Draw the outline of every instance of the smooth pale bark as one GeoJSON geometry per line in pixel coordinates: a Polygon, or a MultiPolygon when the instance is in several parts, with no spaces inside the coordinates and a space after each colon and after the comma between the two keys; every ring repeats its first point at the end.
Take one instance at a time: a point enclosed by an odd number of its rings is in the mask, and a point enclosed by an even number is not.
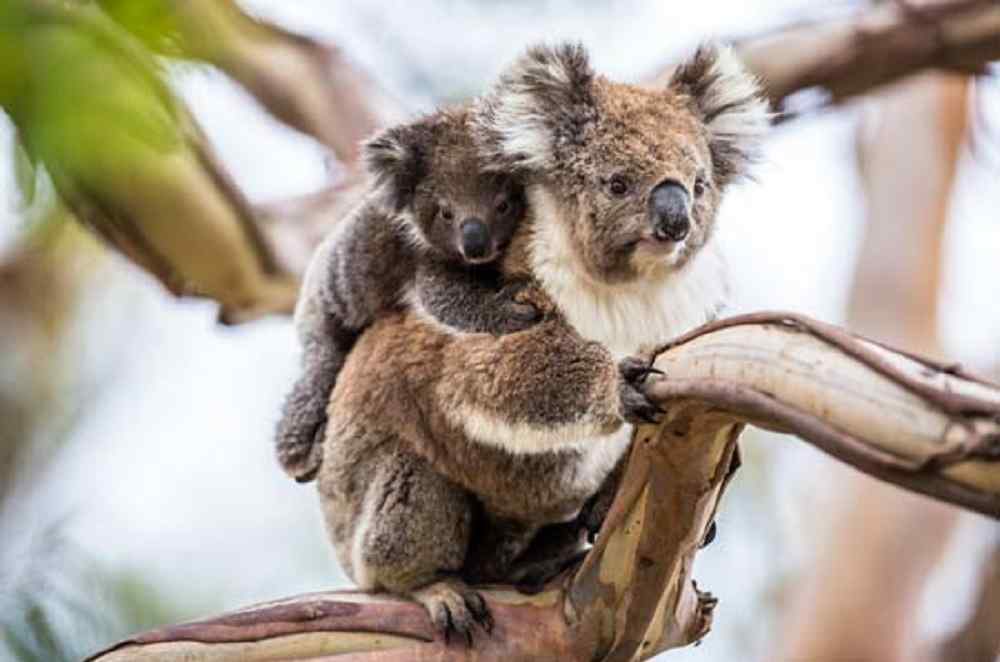
{"type": "Polygon", "coordinates": [[[693,563],[733,469],[737,438],[745,423],[791,433],[876,478],[1000,519],[1000,388],[947,365],[912,357],[822,323],[787,313],[762,313],[712,323],[681,338],[659,351],[655,364],[669,375],[649,385],[649,393],[668,410],[661,424],[638,429],[625,478],[594,548],[579,566],[531,597],[501,587],[484,590],[498,626],[491,636],[480,634],[473,649],[434,640],[426,614],[415,603],[344,592],[300,596],[187,625],[173,626],[134,637],[93,660],[245,660],[272,659],[401,660],[644,660],[657,652],[694,643],[709,632],[715,599],[694,585],[693,563]]]}

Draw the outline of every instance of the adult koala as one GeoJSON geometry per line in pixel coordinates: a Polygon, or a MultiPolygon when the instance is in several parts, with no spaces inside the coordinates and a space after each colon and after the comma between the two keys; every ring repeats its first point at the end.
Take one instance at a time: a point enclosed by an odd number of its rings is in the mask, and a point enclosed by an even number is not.
{"type": "Polygon", "coordinates": [[[503,259],[504,279],[527,284],[517,295],[540,310],[543,318],[526,330],[502,336],[461,332],[429,317],[419,306],[380,319],[364,333],[349,356],[333,393],[318,488],[331,539],[346,570],[361,587],[410,595],[425,605],[438,629],[470,636],[476,622],[488,629],[490,618],[483,599],[464,581],[501,581],[522,576],[525,568],[556,552],[540,532],[567,531],[566,546],[580,549],[573,521],[612,473],[629,444],[633,424],[655,413],[642,391],[645,363],[627,357],[666,341],[714,316],[725,290],[723,264],[711,241],[719,201],[729,184],[745,173],[769,119],[755,82],[727,50],[704,47],[678,69],[665,89],[651,90],[613,82],[593,73],[582,46],[534,47],[509,68],[491,94],[479,103],[477,122],[486,163],[526,180],[529,209],[503,259]]]}

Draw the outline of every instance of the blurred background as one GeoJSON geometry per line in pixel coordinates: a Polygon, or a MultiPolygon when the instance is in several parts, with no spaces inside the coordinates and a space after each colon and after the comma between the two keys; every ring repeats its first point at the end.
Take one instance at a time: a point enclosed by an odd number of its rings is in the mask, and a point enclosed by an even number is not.
{"type": "MultiPolygon", "coordinates": [[[[0,18],[0,219],[0,660],[76,660],[132,632],[297,593],[347,586],[324,537],[314,487],[287,480],[272,457],[272,435],[282,398],[297,372],[298,345],[286,313],[310,249],[353,188],[356,140],[378,124],[482,93],[507,62],[534,41],[582,40],[600,72],[628,82],[651,79],[707,37],[734,39],[751,47],[805,26],[847,23],[873,7],[863,2],[701,0],[697,3],[444,1],[431,3],[241,0],[238,11],[228,3],[114,2],[55,3],[45,0],[5,0],[0,18]],[[320,92],[289,102],[288,86],[320,92]],[[198,251],[216,258],[186,263],[198,251]]],[[[1000,94],[995,68],[963,65],[919,73],[845,100],[813,88],[781,98],[779,121],[754,182],[739,187],[724,202],[720,236],[733,269],[733,312],[767,309],[796,310],[925,354],[954,359],[983,374],[1000,367],[1000,94]]],[[[744,466],[724,499],[717,542],[698,556],[697,581],[721,598],[712,632],[700,647],[666,654],[672,660],[995,660],[1000,640],[1000,531],[995,524],[874,483],[791,439],[750,430],[743,438],[744,466]]],[[[778,39],[781,48],[756,57],[778,68],[806,61],[811,48],[778,39]]]]}

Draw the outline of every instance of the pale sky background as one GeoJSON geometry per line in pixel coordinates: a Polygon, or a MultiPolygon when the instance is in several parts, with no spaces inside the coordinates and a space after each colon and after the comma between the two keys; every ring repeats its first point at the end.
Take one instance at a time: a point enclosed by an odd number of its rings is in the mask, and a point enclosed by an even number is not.
{"type": "MultiPolygon", "coordinates": [[[[89,290],[84,324],[73,342],[87,369],[110,379],[67,450],[47,474],[42,496],[26,504],[12,529],[21,534],[61,519],[80,548],[108,565],[137,569],[197,615],[281,596],[346,585],[324,538],[314,487],[288,481],[272,458],[271,437],[282,397],[296,374],[298,349],[288,320],[269,320],[230,330],[214,325],[215,306],[204,302],[178,304],[148,279],[116,260],[89,290]]],[[[394,94],[418,110],[428,109],[439,93],[453,98],[483,91],[503,65],[534,40],[580,39],[590,48],[596,69],[620,79],[635,80],[709,36],[749,34],[808,14],[805,0],[667,2],[425,3],[246,0],[245,6],[290,28],[340,44],[394,94]]],[[[720,236],[733,267],[734,311],[768,308],[797,310],[832,322],[843,322],[847,289],[862,232],[862,193],[854,171],[854,129],[859,110],[855,107],[790,124],[774,133],[756,183],[743,186],[725,201],[720,236]]],[[[699,556],[695,578],[721,599],[713,631],[701,647],[668,654],[670,660],[766,659],[773,626],[769,606],[776,581],[806,568],[829,467],[815,451],[791,440],[754,435],[743,444],[748,463],[724,500],[717,543],[699,556]]],[[[175,68],[178,88],[196,112],[237,181],[254,201],[281,198],[321,188],[329,177],[326,152],[312,140],[274,122],[241,89],[213,70],[186,65],[175,68]]],[[[944,338],[950,356],[975,363],[1000,360],[1000,288],[996,259],[1000,252],[1000,209],[996,170],[971,161],[963,171],[949,236],[944,338]]],[[[967,606],[969,577],[960,571],[965,555],[944,569],[925,610],[928,630],[938,631],[958,621],[967,606]]],[[[0,251],[23,214],[6,159],[0,161],[0,251]]],[[[961,537],[975,555],[985,525],[971,517],[961,537]]],[[[10,151],[9,128],[3,127],[0,153],[10,151]]]]}

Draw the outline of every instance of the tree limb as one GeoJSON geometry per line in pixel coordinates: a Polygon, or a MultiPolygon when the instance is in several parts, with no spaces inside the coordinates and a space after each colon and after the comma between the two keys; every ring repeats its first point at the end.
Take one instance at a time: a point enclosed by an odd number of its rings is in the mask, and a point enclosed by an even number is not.
{"type": "Polygon", "coordinates": [[[716,600],[696,587],[692,579],[693,562],[735,463],[736,440],[744,423],[795,434],[835,457],[881,479],[1000,519],[1000,387],[963,372],[959,366],[924,360],[804,317],[783,313],[763,313],[728,319],[701,327],[660,349],[654,364],[668,374],[648,390],[668,411],[660,425],[639,428],[623,482],[596,544],[578,568],[554,581],[541,593],[530,597],[499,586],[484,591],[498,625],[492,636],[479,636],[473,654],[455,642],[450,646],[433,639],[429,621],[418,605],[395,599],[366,596],[350,591],[307,595],[135,636],[92,658],[104,662],[175,659],[182,653],[192,660],[295,660],[342,654],[337,660],[527,660],[531,659],[600,660],[645,659],[660,651],[694,643],[708,633],[716,600]]]}
{"type": "MultiPolygon", "coordinates": [[[[994,0],[933,0],[922,2],[900,0],[870,6],[841,18],[798,24],[785,29],[737,43],[737,52],[751,70],[760,77],[767,95],[776,110],[785,110],[789,97],[802,90],[815,89],[825,93],[825,103],[839,103],[916,72],[928,69],[937,69],[972,74],[983,73],[988,62],[1000,59],[1000,5],[994,0]]],[[[672,66],[655,78],[654,85],[664,82],[672,71],[672,66]]]]}

